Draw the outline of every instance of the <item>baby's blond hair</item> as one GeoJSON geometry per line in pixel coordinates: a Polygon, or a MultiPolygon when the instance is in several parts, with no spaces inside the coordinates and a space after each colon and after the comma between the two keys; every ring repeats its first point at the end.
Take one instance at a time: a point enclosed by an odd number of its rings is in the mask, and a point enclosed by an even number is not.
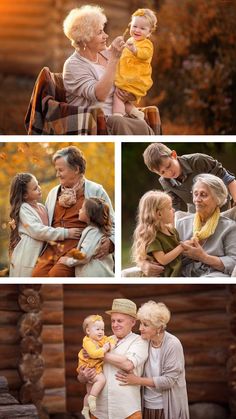
{"type": "Polygon", "coordinates": [[[132,15],[132,18],[136,16],[142,16],[146,18],[149,23],[151,31],[152,32],[156,30],[157,26],[157,19],[155,13],[150,9],[144,8],[136,10],[132,15]]]}
{"type": "Polygon", "coordinates": [[[86,317],[83,322],[83,325],[82,325],[84,333],[86,333],[86,331],[87,327],[92,323],[95,323],[96,321],[100,321],[104,322],[103,318],[101,317],[103,316],[97,315],[90,315],[86,317]]]}

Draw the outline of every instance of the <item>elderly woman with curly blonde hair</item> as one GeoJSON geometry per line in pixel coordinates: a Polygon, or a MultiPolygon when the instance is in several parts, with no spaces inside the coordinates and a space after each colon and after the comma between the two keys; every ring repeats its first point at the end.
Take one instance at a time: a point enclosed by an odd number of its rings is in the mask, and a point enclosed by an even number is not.
{"type": "Polygon", "coordinates": [[[175,418],[182,419],[189,419],[189,414],[187,393],[185,377],[185,363],[183,349],[182,345],[178,338],[166,331],[166,327],[170,319],[171,315],[169,310],[164,303],[149,301],[142,305],[138,312],[137,317],[140,321],[140,330],[142,339],[149,341],[149,356],[145,365],[143,377],[139,377],[132,373],[128,373],[121,371],[116,375],[117,379],[121,382],[121,385],[140,385],[144,387],[143,398],[144,398],[143,409],[143,419],[171,419],[175,418]]]}
{"type": "MultiPolygon", "coordinates": [[[[106,117],[108,130],[109,134],[127,134],[152,135],[153,131],[144,120],[116,115],[112,115],[112,110],[114,91],[114,81],[118,62],[125,45],[123,36],[116,37],[108,49],[106,44],[108,36],[104,30],[107,19],[103,11],[99,6],[86,5],[72,10],[64,21],[64,32],[75,49],[74,53],[66,60],[63,70],[63,79],[68,103],[74,105],[86,108],[93,107],[98,107],[102,108],[106,117]]],[[[119,89],[117,93],[120,99],[124,101],[131,100],[135,100],[133,95],[119,89]]]]}

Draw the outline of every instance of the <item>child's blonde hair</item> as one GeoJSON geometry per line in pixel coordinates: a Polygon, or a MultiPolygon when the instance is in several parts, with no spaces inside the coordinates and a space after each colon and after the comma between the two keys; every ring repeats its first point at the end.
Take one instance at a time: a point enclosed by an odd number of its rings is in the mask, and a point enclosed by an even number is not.
{"type": "Polygon", "coordinates": [[[96,321],[100,321],[104,322],[103,318],[101,317],[103,316],[97,315],[90,315],[86,317],[83,322],[83,325],[82,325],[84,333],[86,333],[86,331],[87,327],[92,323],[95,323],[96,321]]]}
{"type": "Polygon", "coordinates": [[[160,231],[161,222],[157,215],[157,211],[162,210],[170,202],[171,198],[167,193],[160,191],[155,190],[151,190],[143,195],[139,202],[137,218],[137,225],[134,232],[133,238],[132,255],[132,259],[137,263],[148,259],[147,252],[147,247],[155,240],[157,232],[160,231]]]}
{"type": "Polygon", "coordinates": [[[157,19],[155,13],[150,9],[144,8],[136,10],[132,15],[132,18],[136,16],[142,16],[146,18],[150,26],[150,28],[151,32],[155,31],[157,27],[157,19]]]}

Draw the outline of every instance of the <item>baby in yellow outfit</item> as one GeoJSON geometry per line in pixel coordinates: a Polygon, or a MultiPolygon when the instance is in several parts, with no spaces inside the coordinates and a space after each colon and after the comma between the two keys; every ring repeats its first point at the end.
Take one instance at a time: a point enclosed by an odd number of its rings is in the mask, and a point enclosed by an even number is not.
{"type": "Polygon", "coordinates": [[[90,315],[84,319],[83,325],[83,329],[86,334],[83,340],[83,346],[78,355],[78,359],[79,361],[77,369],[78,374],[81,367],[95,368],[96,372],[96,375],[92,383],[88,383],[86,387],[87,392],[84,398],[84,402],[82,414],[86,419],[90,419],[89,411],[94,412],[96,409],[96,398],[103,388],[106,381],[103,371],[103,360],[105,353],[114,348],[116,344],[116,339],[114,336],[108,337],[104,335],[104,323],[103,318],[99,315],[90,315]]]}
{"type": "MultiPolygon", "coordinates": [[[[115,79],[115,86],[120,89],[124,90],[134,95],[136,103],[140,102],[141,97],[145,96],[147,92],[153,84],[151,76],[152,72],[151,62],[153,55],[153,45],[149,38],[152,32],[156,29],[157,21],[156,17],[153,11],[149,9],[139,9],[133,13],[131,21],[129,25],[131,37],[127,40],[126,45],[123,51],[118,64],[115,79]]],[[[122,101],[115,92],[113,104],[113,114],[119,115],[130,114],[140,119],[144,119],[144,114],[140,111],[129,101],[125,102],[122,101]]]]}

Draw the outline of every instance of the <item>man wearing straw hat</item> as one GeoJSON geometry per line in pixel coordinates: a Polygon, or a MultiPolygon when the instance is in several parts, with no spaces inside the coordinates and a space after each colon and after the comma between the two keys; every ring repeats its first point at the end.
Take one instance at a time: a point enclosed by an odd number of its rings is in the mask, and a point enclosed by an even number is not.
{"type": "MultiPolygon", "coordinates": [[[[94,419],[142,419],[141,408],[140,386],[121,386],[116,379],[116,372],[121,369],[128,371],[133,370],[135,374],[141,376],[143,371],[143,367],[148,355],[148,343],[138,335],[131,331],[136,322],[136,318],[137,308],[135,303],[128,299],[113,299],[112,309],[105,312],[111,316],[111,327],[113,332],[117,339],[117,344],[113,350],[105,354],[104,359],[104,365],[103,372],[106,378],[106,384],[97,399],[96,410],[91,417],[94,419]]],[[[78,378],[80,382],[86,382],[94,378],[94,371],[85,367],[84,371],[80,371],[78,378]]]]}

